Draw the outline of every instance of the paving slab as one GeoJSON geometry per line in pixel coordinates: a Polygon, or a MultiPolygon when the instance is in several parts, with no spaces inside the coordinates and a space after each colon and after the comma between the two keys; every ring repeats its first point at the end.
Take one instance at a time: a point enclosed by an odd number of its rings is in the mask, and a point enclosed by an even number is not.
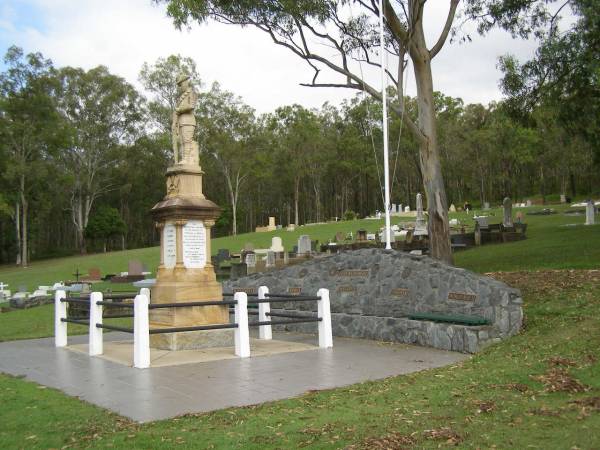
{"type": "MultiPolygon", "coordinates": [[[[329,349],[314,348],[317,336],[286,333],[278,333],[274,338],[278,341],[289,341],[289,348],[304,348],[303,351],[273,352],[242,359],[234,358],[171,365],[140,370],[102,357],[90,357],[80,350],[87,340],[87,336],[69,337],[69,345],[79,347],[79,351],[54,347],[54,338],[16,341],[0,343],[0,371],[48,386],[140,422],[165,419],[188,413],[206,412],[229,407],[250,405],[298,396],[310,390],[328,389],[457,363],[470,357],[465,354],[403,344],[392,344],[353,338],[334,338],[334,347],[329,349]]],[[[104,346],[111,347],[111,342],[124,342],[129,335],[119,333],[106,333],[104,346]]]]}

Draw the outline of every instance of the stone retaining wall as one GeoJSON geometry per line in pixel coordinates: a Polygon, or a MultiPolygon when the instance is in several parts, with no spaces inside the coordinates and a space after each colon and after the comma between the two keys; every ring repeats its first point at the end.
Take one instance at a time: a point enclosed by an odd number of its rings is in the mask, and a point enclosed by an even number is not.
{"type": "MultiPolygon", "coordinates": [[[[230,292],[236,288],[256,288],[261,285],[269,287],[271,293],[314,295],[320,287],[330,289],[333,332],[335,336],[357,337],[387,341],[413,343],[443,349],[474,353],[489,344],[517,333],[522,325],[522,300],[520,292],[499,281],[439,262],[428,257],[378,249],[362,249],[311,260],[299,265],[261,274],[257,274],[224,283],[224,292],[230,292]],[[472,315],[484,317],[492,323],[488,326],[468,326],[412,320],[406,317],[413,312],[472,315]]],[[[314,302],[291,302],[275,305],[283,310],[307,313],[317,310],[314,302]]],[[[289,330],[314,332],[316,327],[313,323],[286,326],[289,330]]]]}

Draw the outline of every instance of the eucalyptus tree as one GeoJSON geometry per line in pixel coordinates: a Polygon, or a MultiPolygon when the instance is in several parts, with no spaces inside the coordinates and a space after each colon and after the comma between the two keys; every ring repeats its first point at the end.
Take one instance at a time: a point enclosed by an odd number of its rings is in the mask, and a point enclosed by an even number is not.
{"type": "Polygon", "coordinates": [[[61,85],[60,110],[69,124],[71,132],[68,148],[61,156],[71,180],[71,218],[76,231],[78,247],[82,253],[86,252],[84,231],[88,223],[90,213],[97,198],[116,187],[117,181],[111,179],[111,171],[121,159],[119,148],[124,145],[130,145],[140,132],[140,121],[144,113],[143,99],[133,86],[120,77],[112,74],[102,65],[87,71],[80,68],[65,67],[60,70],[59,75],[61,85]]]}
{"type": "Polygon", "coordinates": [[[232,217],[232,234],[237,235],[237,220],[238,204],[242,190],[254,168],[256,160],[253,156],[257,148],[255,139],[256,135],[256,120],[254,110],[247,105],[238,97],[232,93],[221,89],[216,82],[209,91],[201,95],[198,103],[197,114],[200,147],[204,153],[214,158],[225,179],[231,207],[232,217]]]}
{"type": "Polygon", "coordinates": [[[299,226],[300,218],[299,211],[301,182],[311,171],[311,158],[316,158],[319,150],[320,122],[316,113],[296,104],[289,106],[280,107],[269,117],[269,126],[277,141],[275,147],[278,151],[281,164],[278,173],[287,175],[292,183],[294,211],[294,223],[299,226]]]}
{"type": "Polygon", "coordinates": [[[0,74],[0,143],[8,158],[3,174],[14,191],[14,208],[10,209],[14,220],[17,245],[17,263],[27,267],[29,259],[29,207],[33,193],[32,188],[36,179],[40,178],[44,162],[61,144],[64,136],[61,116],[57,113],[55,92],[57,86],[52,62],[38,53],[32,53],[25,55],[22,49],[12,46],[8,50],[4,59],[6,70],[0,74]]]}
{"type": "MultiPolygon", "coordinates": [[[[178,27],[197,21],[202,22],[212,19],[229,24],[255,27],[267,33],[277,45],[284,47],[303,60],[314,70],[313,79],[305,86],[320,87],[338,87],[362,90],[381,100],[381,92],[367,80],[357,62],[368,66],[380,67],[373,54],[382,51],[390,55],[394,66],[387,70],[387,78],[398,90],[400,102],[390,105],[392,112],[403,118],[404,124],[418,142],[423,182],[428,201],[430,245],[431,255],[451,263],[452,258],[446,196],[438,148],[431,62],[442,50],[452,30],[460,0],[447,0],[447,17],[442,28],[430,45],[427,41],[424,29],[426,0],[382,0],[383,11],[376,0],[253,0],[238,2],[226,0],[155,0],[156,3],[168,3],[167,11],[178,27]],[[408,58],[410,59],[416,80],[418,112],[416,120],[404,114],[403,81],[408,58]],[[376,23],[381,15],[385,18],[386,30],[385,49],[380,48],[376,23]],[[319,81],[323,68],[340,76],[338,81],[319,81]]],[[[464,12],[467,18],[478,20],[482,33],[497,25],[512,30],[520,27],[529,28],[547,17],[547,6],[553,0],[464,0],[464,12]]]]}
{"type": "Polygon", "coordinates": [[[190,76],[191,82],[196,89],[200,88],[202,84],[197,70],[195,61],[191,58],[178,55],[170,55],[166,57],[159,58],[151,65],[144,61],[138,77],[143,87],[150,95],[147,107],[148,113],[153,125],[161,132],[171,134],[172,116],[177,104],[177,79],[180,74],[184,73],[190,76]]]}

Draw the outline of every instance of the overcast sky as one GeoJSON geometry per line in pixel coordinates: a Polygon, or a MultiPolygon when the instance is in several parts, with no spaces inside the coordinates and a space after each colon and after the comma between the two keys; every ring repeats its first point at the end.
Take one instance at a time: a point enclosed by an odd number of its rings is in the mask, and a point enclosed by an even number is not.
{"type": "MultiPolygon", "coordinates": [[[[0,7],[0,51],[3,56],[10,45],[21,46],[26,52],[40,51],[58,66],[71,65],[88,69],[101,64],[138,86],[137,76],[143,62],[153,62],[158,58],[178,53],[195,59],[201,76],[206,85],[218,80],[223,88],[234,92],[260,112],[269,112],[282,105],[296,103],[309,107],[319,107],[326,101],[336,104],[353,95],[354,91],[326,88],[311,88],[299,86],[300,82],[309,82],[313,75],[304,63],[287,50],[274,45],[267,35],[257,30],[212,23],[181,31],[176,30],[166,15],[164,5],[156,6],[149,0],[2,0],[0,7]]],[[[452,97],[461,97],[466,103],[477,102],[486,104],[502,97],[497,85],[500,75],[496,67],[499,55],[511,53],[521,58],[529,57],[535,47],[535,43],[511,39],[506,33],[494,32],[485,37],[474,36],[474,41],[467,44],[448,44],[434,60],[434,88],[452,97]]],[[[448,1],[433,0],[428,3],[425,18],[429,42],[435,41],[445,19],[448,1]]],[[[407,95],[415,95],[414,85],[409,77],[407,95]]],[[[380,82],[376,77],[371,82],[379,88],[380,82]]]]}

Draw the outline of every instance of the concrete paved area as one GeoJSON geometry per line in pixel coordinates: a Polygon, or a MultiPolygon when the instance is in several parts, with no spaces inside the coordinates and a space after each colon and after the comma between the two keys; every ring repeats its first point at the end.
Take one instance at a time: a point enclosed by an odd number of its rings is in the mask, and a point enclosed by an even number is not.
{"type": "MultiPolygon", "coordinates": [[[[205,349],[172,351],[151,348],[150,367],[164,367],[183,364],[198,363],[238,358],[235,354],[234,347],[217,347],[205,349]]],[[[288,353],[318,349],[318,346],[305,343],[286,340],[269,340],[251,339],[250,344],[252,357],[267,356],[283,353],[288,353]]],[[[123,365],[132,366],[133,362],[133,341],[120,341],[104,342],[103,349],[103,354],[98,357],[123,365]]],[[[71,345],[66,348],[88,355],[88,343],[71,345]]]]}
{"type": "MultiPolygon", "coordinates": [[[[451,364],[466,359],[468,355],[429,348],[345,338],[334,338],[334,348],[259,356],[245,359],[230,359],[139,370],[101,358],[63,348],[54,348],[52,338],[0,343],[0,372],[24,376],[28,380],[61,390],[67,394],[108,409],[140,422],[164,419],[191,412],[204,412],[234,406],[243,406],[298,396],[309,390],[328,389],[451,364]]],[[[273,338],[315,345],[316,336],[288,334],[278,334],[273,338]]],[[[124,341],[129,335],[108,332],[104,341],[124,341]]],[[[68,337],[70,345],[86,343],[87,336],[68,337]]]]}

